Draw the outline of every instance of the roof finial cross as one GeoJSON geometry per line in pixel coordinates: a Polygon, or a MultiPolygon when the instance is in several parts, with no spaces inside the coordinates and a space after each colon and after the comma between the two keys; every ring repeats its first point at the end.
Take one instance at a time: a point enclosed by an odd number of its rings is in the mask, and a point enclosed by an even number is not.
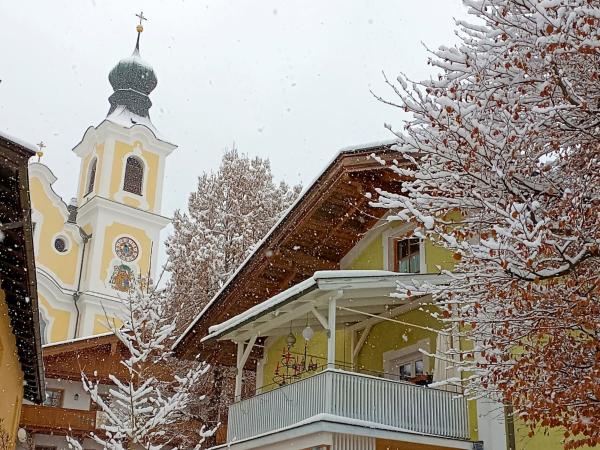
{"type": "Polygon", "coordinates": [[[141,33],[144,30],[142,22],[145,20],[149,20],[143,15],[143,11],[139,12],[141,13],[134,15],[139,18],[139,23],[136,27],[136,29],[138,33],[135,50],[134,49],[134,54],[139,53],[139,44],[141,33]]]}
{"type": "Polygon", "coordinates": [[[46,146],[44,142],[42,141],[35,145],[37,145],[39,149],[36,152],[36,154],[38,158],[38,162],[39,162],[44,153],[43,150],[46,146]]]}
{"type": "Polygon", "coordinates": [[[148,20],[143,14],[143,11],[142,11],[138,14],[135,16],[139,18],[139,23],[137,27],[139,32],[143,31],[143,21],[148,20]],[[141,31],[140,29],[141,26],[141,31]]]}

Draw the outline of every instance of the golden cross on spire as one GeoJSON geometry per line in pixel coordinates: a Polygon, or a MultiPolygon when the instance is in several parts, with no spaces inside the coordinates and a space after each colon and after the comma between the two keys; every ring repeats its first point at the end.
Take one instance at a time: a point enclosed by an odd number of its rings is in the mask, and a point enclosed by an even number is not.
{"type": "Polygon", "coordinates": [[[37,145],[39,149],[36,152],[36,154],[38,158],[38,162],[39,162],[44,153],[43,150],[46,146],[43,141],[40,141],[37,145]]]}
{"type": "Polygon", "coordinates": [[[143,14],[143,11],[141,11],[140,14],[136,14],[136,17],[140,18],[139,19],[139,23],[136,28],[137,32],[140,33],[143,31],[143,21],[148,20],[143,14]]]}

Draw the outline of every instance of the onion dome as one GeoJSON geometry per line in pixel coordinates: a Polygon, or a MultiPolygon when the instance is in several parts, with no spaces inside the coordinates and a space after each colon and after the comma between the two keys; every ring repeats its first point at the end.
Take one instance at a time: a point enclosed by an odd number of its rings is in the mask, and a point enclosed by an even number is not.
{"type": "MultiPolygon", "coordinates": [[[[149,110],[152,105],[149,95],[155,88],[157,84],[157,77],[152,67],[141,58],[139,51],[140,36],[143,29],[139,24],[137,28],[138,34],[135,48],[131,56],[120,60],[109,73],[109,81],[113,88],[114,92],[109,98],[110,106],[108,114],[109,118],[126,113],[132,113],[140,118],[149,120],[149,110]]],[[[131,119],[131,125],[137,123],[133,116],[131,119]]]]}

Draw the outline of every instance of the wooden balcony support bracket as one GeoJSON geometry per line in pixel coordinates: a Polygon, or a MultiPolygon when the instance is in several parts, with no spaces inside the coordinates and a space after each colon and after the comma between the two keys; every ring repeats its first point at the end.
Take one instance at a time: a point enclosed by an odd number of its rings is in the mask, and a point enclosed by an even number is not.
{"type": "Polygon", "coordinates": [[[329,325],[327,320],[313,305],[310,310],[313,315],[319,322],[323,328],[325,330],[329,330],[329,325]]]}
{"type": "MultiPolygon", "coordinates": [[[[356,346],[352,345],[352,357],[351,361],[352,367],[354,367],[356,359],[357,358],[369,335],[372,328],[372,326],[370,323],[363,331],[358,342],[356,346]]],[[[356,332],[354,329],[352,332],[353,341],[356,332]]]]}
{"type": "Polygon", "coordinates": [[[237,342],[237,360],[235,388],[235,400],[237,401],[241,400],[242,387],[243,379],[243,370],[246,363],[258,336],[254,334],[250,339],[247,344],[243,342],[237,342]]]}

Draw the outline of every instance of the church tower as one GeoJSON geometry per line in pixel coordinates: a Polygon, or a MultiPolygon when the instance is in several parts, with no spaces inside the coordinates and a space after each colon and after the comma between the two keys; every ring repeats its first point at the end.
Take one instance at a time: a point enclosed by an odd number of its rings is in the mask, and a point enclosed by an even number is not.
{"type": "Polygon", "coordinates": [[[40,250],[36,252],[42,320],[46,326],[46,341],[53,341],[91,335],[105,331],[105,312],[111,315],[118,313],[132,285],[139,278],[155,278],[160,233],[170,220],[160,214],[166,157],[177,147],[160,137],[150,118],[149,111],[152,105],[150,95],[157,85],[157,78],[153,68],[140,57],[141,19],[141,14],[135,47],[132,55],[119,61],[110,72],[108,77],[114,92],[109,97],[110,107],[106,118],[97,126],[90,126],[73,151],[81,159],[77,196],[66,206],[50,187],[55,179],[47,167],[39,163],[30,164],[31,192],[34,210],[33,221],[40,225],[34,238],[40,250]],[[56,208],[43,207],[44,198],[56,208]],[[54,236],[50,243],[40,236],[54,236]]]}

